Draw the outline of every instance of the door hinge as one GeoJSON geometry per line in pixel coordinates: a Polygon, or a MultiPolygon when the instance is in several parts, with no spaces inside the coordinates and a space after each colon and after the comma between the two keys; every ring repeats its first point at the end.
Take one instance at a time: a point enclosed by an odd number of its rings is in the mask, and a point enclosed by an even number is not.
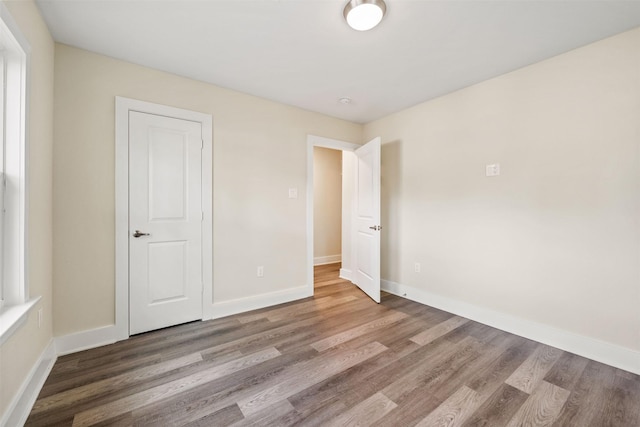
{"type": "Polygon", "coordinates": [[[201,223],[204,219],[204,214],[201,210],[201,223]]]}
{"type": "Polygon", "coordinates": [[[205,141],[201,140],[201,150],[203,150],[204,146],[204,142],[205,141]]]}

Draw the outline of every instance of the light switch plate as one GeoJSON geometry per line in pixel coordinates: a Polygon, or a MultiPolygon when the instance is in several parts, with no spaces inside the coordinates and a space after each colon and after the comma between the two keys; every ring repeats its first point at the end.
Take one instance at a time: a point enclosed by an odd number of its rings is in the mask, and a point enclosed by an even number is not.
{"type": "Polygon", "coordinates": [[[492,164],[486,165],[486,176],[488,177],[495,176],[499,176],[500,174],[500,165],[501,164],[497,163],[496,164],[492,164]]]}
{"type": "Polygon", "coordinates": [[[297,199],[298,195],[298,193],[297,188],[289,188],[288,193],[290,199],[297,199]]]}

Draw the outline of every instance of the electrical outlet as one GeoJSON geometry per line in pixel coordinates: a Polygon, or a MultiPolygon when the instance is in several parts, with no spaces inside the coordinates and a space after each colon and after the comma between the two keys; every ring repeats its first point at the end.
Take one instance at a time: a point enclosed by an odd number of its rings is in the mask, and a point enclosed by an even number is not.
{"type": "Polygon", "coordinates": [[[416,262],[414,265],[414,269],[415,273],[420,273],[421,271],[421,267],[420,263],[416,262]]]}
{"type": "Polygon", "coordinates": [[[38,328],[41,328],[42,324],[42,308],[40,308],[37,313],[38,313],[38,328]]]}
{"type": "Polygon", "coordinates": [[[263,277],[264,275],[264,267],[262,266],[258,266],[257,269],[257,277],[263,277]]]}

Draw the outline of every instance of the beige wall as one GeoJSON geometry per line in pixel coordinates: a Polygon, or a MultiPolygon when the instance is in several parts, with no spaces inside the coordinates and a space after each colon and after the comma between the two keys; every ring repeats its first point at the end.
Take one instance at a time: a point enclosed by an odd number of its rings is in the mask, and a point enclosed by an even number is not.
{"type": "Polygon", "coordinates": [[[314,147],[314,258],[333,256],[341,254],[342,193],[342,151],[319,147],[314,147]]]}
{"type": "Polygon", "coordinates": [[[383,139],[383,277],[405,285],[640,351],[640,222],[640,29],[636,29],[425,103],[366,125],[365,140],[381,135],[383,139]],[[500,163],[502,172],[500,177],[485,178],[485,164],[500,163]],[[414,273],[414,262],[421,262],[422,273],[414,273]]]}
{"type": "Polygon", "coordinates": [[[29,198],[27,271],[31,297],[41,295],[41,300],[32,311],[26,323],[19,328],[0,348],[0,419],[5,412],[52,337],[52,199],[53,97],[54,44],[35,4],[30,1],[4,2],[31,47],[28,109],[28,186],[29,198]],[[38,328],[37,312],[41,308],[43,313],[42,327],[38,328]]]}
{"type": "Polygon", "coordinates": [[[306,217],[306,134],[315,134],[337,139],[360,141],[362,126],[207,84],[135,65],[67,46],[57,44],[55,67],[55,130],[56,148],[54,156],[54,242],[55,336],[114,324],[114,99],[116,95],[213,114],[214,222],[214,302],[221,302],[305,285],[306,217]],[[298,199],[288,199],[288,188],[298,188],[298,199]],[[256,278],[256,268],[264,265],[264,278],[256,278]]]}

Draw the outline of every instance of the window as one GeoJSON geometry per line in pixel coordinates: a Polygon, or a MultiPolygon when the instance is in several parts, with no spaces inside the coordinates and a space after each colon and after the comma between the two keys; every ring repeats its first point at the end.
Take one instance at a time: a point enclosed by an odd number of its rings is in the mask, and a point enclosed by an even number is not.
{"type": "Polygon", "coordinates": [[[4,341],[26,317],[27,312],[37,300],[29,300],[25,266],[26,242],[26,150],[27,146],[26,125],[26,105],[28,58],[29,47],[9,13],[4,4],[0,2],[0,96],[0,135],[2,139],[0,150],[0,344],[4,341]]]}

